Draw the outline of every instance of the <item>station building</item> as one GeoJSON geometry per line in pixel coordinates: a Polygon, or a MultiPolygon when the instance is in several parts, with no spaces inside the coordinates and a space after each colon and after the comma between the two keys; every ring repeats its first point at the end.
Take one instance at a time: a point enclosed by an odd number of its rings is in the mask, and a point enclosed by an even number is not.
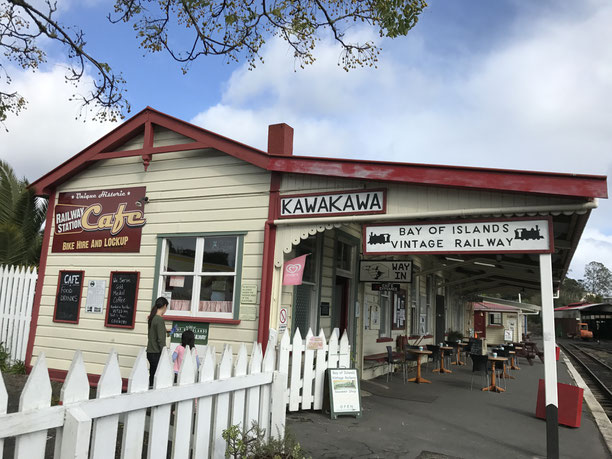
{"type": "Polygon", "coordinates": [[[167,322],[196,329],[200,342],[220,348],[225,344],[268,342],[270,330],[317,334],[321,328],[328,338],[335,328],[347,331],[355,365],[367,379],[386,367],[369,366],[366,356],[383,352],[400,334],[423,344],[443,341],[452,330],[467,336],[474,334],[474,293],[510,293],[540,289],[538,254],[551,253],[552,281],[556,289],[565,274],[596,199],[607,197],[606,176],[596,176],[301,156],[293,155],[293,128],[283,124],[269,126],[268,151],[258,150],[149,108],[145,109],[30,185],[38,195],[50,198],[26,364],[44,351],[52,377],[63,379],[76,349],[81,349],[92,380],[96,380],[111,349],[117,350],[124,378],[147,339],[147,317],[156,298],[165,295],[170,301],[167,322]],[[283,285],[283,273],[288,261],[307,254],[302,285],[283,285]]]}

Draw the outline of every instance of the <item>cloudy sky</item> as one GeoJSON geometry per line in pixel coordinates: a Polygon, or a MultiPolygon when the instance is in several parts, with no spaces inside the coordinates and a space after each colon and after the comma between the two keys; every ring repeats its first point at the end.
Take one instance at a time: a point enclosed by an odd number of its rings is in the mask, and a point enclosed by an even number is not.
{"type": "MultiPolygon", "coordinates": [[[[264,64],[250,72],[245,64],[228,64],[223,58],[205,58],[194,64],[186,76],[166,55],[147,55],[139,48],[129,25],[110,25],[104,18],[110,10],[109,2],[59,0],[61,21],[84,28],[90,52],[122,73],[128,82],[128,97],[135,113],[148,106],[265,150],[268,124],[286,122],[295,128],[295,154],[580,173],[612,176],[612,45],[612,3],[608,0],[538,0],[433,0],[416,27],[407,37],[394,40],[380,40],[373,31],[357,28],[348,32],[353,39],[373,38],[383,49],[377,69],[342,70],[338,65],[339,47],[324,37],[316,53],[315,65],[296,72],[292,53],[283,42],[271,40],[263,50],[264,64]]],[[[12,86],[30,101],[26,112],[5,122],[8,132],[0,131],[0,157],[10,163],[19,174],[33,181],[113,128],[78,116],[79,105],[68,100],[76,89],[64,82],[65,60],[59,48],[45,43],[50,63],[34,74],[11,68],[12,86]]],[[[570,277],[581,278],[585,262],[599,261],[612,269],[612,203],[604,199],[592,214],[572,264],[570,277]]]]}

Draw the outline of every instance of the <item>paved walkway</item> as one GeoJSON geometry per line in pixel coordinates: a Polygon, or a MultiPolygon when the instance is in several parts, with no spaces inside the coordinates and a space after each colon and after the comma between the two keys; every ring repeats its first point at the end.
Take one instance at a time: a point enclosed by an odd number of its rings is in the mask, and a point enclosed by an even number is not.
{"type": "MultiPolygon", "coordinates": [[[[545,421],[535,417],[538,381],[544,375],[544,366],[538,359],[531,367],[521,358],[521,371],[511,371],[516,378],[507,381],[507,391],[501,394],[480,391],[484,381],[479,373],[473,377],[474,388],[470,392],[471,365],[459,367],[452,366],[453,374],[440,375],[427,371],[425,375],[433,384],[404,383],[398,372],[389,384],[384,377],[362,383],[363,418],[343,417],[333,420],[320,412],[301,412],[288,414],[288,427],[304,448],[315,458],[396,458],[523,458],[546,457],[546,444],[545,421]]],[[[588,408],[584,402],[581,428],[559,427],[561,458],[612,458],[588,408]]],[[[565,362],[558,361],[558,382],[572,384],[565,362]]]]}

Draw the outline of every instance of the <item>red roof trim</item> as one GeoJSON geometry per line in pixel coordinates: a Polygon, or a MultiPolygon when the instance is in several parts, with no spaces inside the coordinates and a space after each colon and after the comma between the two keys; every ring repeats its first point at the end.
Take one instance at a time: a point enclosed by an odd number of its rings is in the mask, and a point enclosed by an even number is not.
{"type": "Polygon", "coordinates": [[[370,180],[489,190],[534,193],[583,198],[608,198],[606,176],[478,168],[472,167],[384,162],[379,161],[273,155],[222,136],[148,107],[143,110],[73,157],[29,185],[39,194],[49,194],[50,190],[99,159],[153,154],[174,151],[171,147],[152,147],[152,124],[159,125],[194,140],[193,144],[182,144],[178,146],[179,150],[213,148],[269,171],[353,178],[370,180]],[[143,131],[147,141],[142,149],[117,152],[116,148],[143,131]]]}
{"type": "Polygon", "coordinates": [[[531,171],[519,171],[453,166],[398,163],[388,163],[376,161],[358,161],[346,159],[299,157],[272,157],[269,169],[292,173],[356,178],[396,182],[408,182],[442,186],[523,192],[591,198],[597,197],[604,198],[608,196],[607,191],[606,176],[565,174],[531,171]]]}

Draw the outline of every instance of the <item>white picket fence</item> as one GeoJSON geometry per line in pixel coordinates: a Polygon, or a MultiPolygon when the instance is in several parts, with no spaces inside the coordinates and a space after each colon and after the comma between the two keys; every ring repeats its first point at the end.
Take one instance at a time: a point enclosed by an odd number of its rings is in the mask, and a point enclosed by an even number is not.
{"type": "Polygon", "coordinates": [[[284,333],[279,344],[278,371],[285,374],[290,374],[290,381],[286,396],[289,411],[308,410],[322,410],[325,369],[330,368],[350,368],[350,347],[346,330],[339,340],[338,335],[338,329],[334,329],[328,343],[322,329],[318,336],[318,342],[323,344],[322,349],[308,349],[313,334],[310,328],[303,341],[299,329],[297,329],[291,343],[288,333],[284,333]]]}
{"type": "Polygon", "coordinates": [[[36,268],[9,266],[0,266],[0,341],[9,353],[11,361],[24,361],[27,348],[37,274],[36,268]]]}
{"type": "Polygon", "coordinates": [[[284,398],[287,385],[287,374],[276,371],[274,346],[270,346],[262,357],[261,345],[255,343],[249,360],[245,344],[241,345],[235,363],[231,347],[226,345],[217,366],[214,349],[209,347],[201,357],[200,367],[197,371],[195,353],[186,352],[176,385],[173,385],[174,373],[169,351],[164,347],[155,378],[154,388],[149,390],[145,348],[139,354],[129,376],[127,393],[121,395],[122,381],[116,352],[111,352],[99,381],[96,399],[89,399],[90,389],[81,352],[76,352],[61,392],[61,405],[51,406],[51,386],[44,355],[40,355],[24,387],[17,413],[6,414],[7,394],[3,381],[0,377],[0,458],[5,437],[16,437],[14,457],[22,459],[44,458],[48,430],[56,429],[54,457],[59,458],[125,458],[141,458],[145,446],[147,458],[166,458],[170,440],[172,458],[225,458],[226,445],[221,433],[231,425],[237,425],[246,430],[256,421],[267,436],[278,438],[284,436],[286,412],[284,398]],[[121,442],[117,440],[121,414],[122,430],[121,442]]]}
{"type": "Polygon", "coordinates": [[[265,430],[266,437],[280,438],[284,435],[286,411],[321,409],[323,404],[324,375],[327,368],[348,368],[350,364],[350,348],[346,331],[340,340],[335,329],[328,342],[322,329],[318,336],[319,349],[312,349],[310,329],[303,341],[298,329],[291,344],[288,332],[284,334],[277,346],[270,342],[263,356],[261,344],[254,343],[250,359],[245,344],[241,345],[235,359],[230,346],[225,346],[217,365],[214,346],[206,347],[200,358],[200,368],[197,369],[195,352],[187,351],[175,386],[173,366],[168,349],[164,347],[156,375],[153,389],[148,389],[148,369],[145,348],[139,354],[128,377],[128,392],[122,395],[122,380],[116,351],[111,353],[98,383],[96,399],[89,399],[90,387],[81,351],[76,352],[60,393],[60,405],[50,407],[52,391],[44,353],[39,356],[21,394],[18,412],[7,414],[8,397],[4,382],[0,376],[0,458],[5,437],[16,437],[14,458],[23,459],[44,458],[49,430],[56,429],[54,458],[141,458],[144,449],[148,458],[166,458],[170,440],[172,458],[225,458],[226,445],[221,433],[231,425],[237,425],[245,431],[255,422],[265,430]],[[123,427],[121,441],[117,442],[119,425],[123,427]]]}

